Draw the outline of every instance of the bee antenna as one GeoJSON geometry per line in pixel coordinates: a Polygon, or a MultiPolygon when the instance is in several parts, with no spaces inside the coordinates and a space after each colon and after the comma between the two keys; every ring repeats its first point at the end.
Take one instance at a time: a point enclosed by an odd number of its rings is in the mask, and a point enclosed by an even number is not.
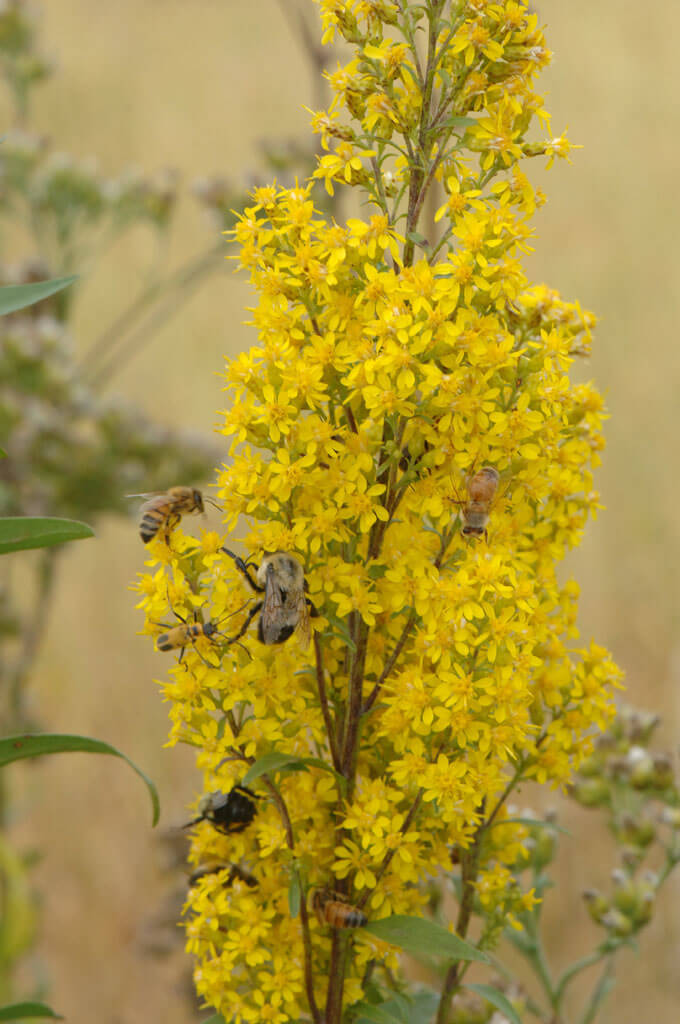
{"type": "Polygon", "coordinates": [[[220,511],[224,511],[223,507],[221,506],[211,498],[208,496],[204,496],[204,501],[210,504],[218,510],[220,511]]]}
{"type": "Polygon", "coordinates": [[[218,624],[235,615],[240,612],[250,604],[252,603],[253,598],[251,598],[233,612],[224,615],[215,622],[218,624]]]}
{"type": "Polygon", "coordinates": [[[191,827],[199,823],[204,820],[204,816],[201,816],[188,822],[180,827],[183,831],[184,830],[191,827]]]}
{"type": "Polygon", "coordinates": [[[248,656],[251,661],[253,657],[249,650],[242,642],[238,641],[233,641],[244,650],[248,656]]]}

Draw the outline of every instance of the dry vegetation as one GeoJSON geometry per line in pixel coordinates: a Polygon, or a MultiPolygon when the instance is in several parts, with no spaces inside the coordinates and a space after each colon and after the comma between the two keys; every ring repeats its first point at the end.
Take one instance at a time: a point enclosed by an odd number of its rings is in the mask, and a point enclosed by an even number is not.
{"type": "MultiPolygon", "coordinates": [[[[673,328],[678,321],[677,203],[675,199],[677,55],[680,8],[667,4],[660,19],[644,18],[640,6],[608,0],[538,0],[556,58],[545,79],[557,133],[568,122],[572,139],[584,144],[571,169],[559,167],[542,181],[550,202],[537,218],[539,237],[528,271],[599,314],[602,319],[590,372],[609,393],[608,452],[598,480],[607,507],[570,565],[583,587],[581,630],[606,642],[627,672],[630,701],[663,712],[665,743],[675,746],[680,716],[677,705],[680,648],[673,634],[678,612],[674,570],[680,551],[674,480],[678,348],[673,328]]],[[[75,154],[98,154],[103,168],[115,173],[131,162],[148,170],[172,164],[188,179],[206,171],[242,175],[256,165],[255,140],[263,135],[305,132],[310,78],[276,0],[245,4],[227,0],[120,0],[115,4],[61,0],[45,4],[44,45],[58,56],[61,72],[37,94],[37,124],[75,154]]],[[[178,995],[179,963],[148,960],[138,946],[141,918],[156,911],[164,889],[144,794],[135,777],[112,762],[73,756],[16,770],[23,798],[16,837],[47,850],[37,874],[45,899],[40,954],[50,971],[51,1003],[73,1023],[134,1024],[144,1018],[179,1024],[201,1018],[178,995]]],[[[49,729],[93,734],[120,747],[146,769],[160,785],[164,825],[180,823],[197,784],[188,751],[164,750],[165,712],[152,681],[164,664],[135,633],[140,623],[128,585],[141,565],[143,553],[132,519],[128,528],[113,524],[69,553],[32,692],[39,717],[49,729]]],[[[234,354],[253,340],[241,323],[248,292],[226,266],[122,373],[114,386],[164,422],[181,414],[184,426],[209,432],[221,403],[219,372],[222,353],[234,354]]],[[[625,971],[603,1021],[675,1020],[679,997],[677,883],[644,938],[642,958],[626,957],[625,971]]],[[[76,319],[80,339],[91,338],[136,287],[148,242],[140,231],[94,268],[76,319]]],[[[551,919],[566,962],[593,927],[580,903],[580,888],[603,882],[609,866],[602,852],[575,839],[563,851],[564,883],[554,898],[551,919]]],[[[169,258],[176,263],[209,242],[187,198],[169,258]]],[[[589,835],[591,820],[584,811],[569,823],[575,837],[589,835]]]]}

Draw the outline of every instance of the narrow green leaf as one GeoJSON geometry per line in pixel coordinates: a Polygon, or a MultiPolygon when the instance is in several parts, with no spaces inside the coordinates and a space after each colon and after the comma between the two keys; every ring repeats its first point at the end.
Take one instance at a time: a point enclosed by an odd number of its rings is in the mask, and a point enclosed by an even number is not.
{"type": "Polygon", "coordinates": [[[50,546],[73,540],[94,536],[93,530],[86,524],[72,520],[44,517],[7,517],[0,520],[0,554],[16,551],[50,546]]]}
{"type": "Polygon", "coordinates": [[[346,786],[347,781],[344,776],[340,775],[333,767],[321,759],[313,757],[305,757],[300,759],[301,763],[307,766],[316,767],[333,775],[342,786],[346,786]]]}
{"type": "Polygon", "coordinates": [[[302,757],[277,751],[271,751],[255,762],[250,768],[244,777],[242,785],[247,785],[262,775],[282,771],[288,772],[301,771],[307,771],[310,766],[319,768],[326,771],[335,776],[342,785],[346,784],[345,778],[335,771],[332,766],[319,758],[311,757],[302,757]]]}
{"type": "Polygon", "coordinates": [[[0,458],[5,458],[8,456],[7,455],[6,451],[2,448],[0,446],[0,458]]]}
{"type": "Polygon", "coordinates": [[[249,769],[242,781],[242,786],[247,786],[262,775],[277,772],[285,768],[289,770],[308,771],[303,759],[298,756],[272,751],[258,759],[249,769]]]}
{"type": "Polygon", "coordinates": [[[46,1005],[38,1002],[24,1002],[0,1007],[0,1021],[14,1021],[20,1019],[48,1018],[61,1020],[63,1018],[46,1005]]]}
{"type": "Polygon", "coordinates": [[[466,116],[451,116],[441,123],[447,127],[468,127],[477,124],[476,119],[466,116]]]}
{"type": "Polygon", "coordinates": [[[288,893],[288,899],[290,914],[293,919],[297,918],[300,910],[301,896],[300,880],[297,872],[295,869],[291,875],[288,893]]]}
{"type": "Polygon", "coordinates": [[[114,747],[102,741],[77,735],[51,734],[31,734],[11,736],[0,739],[0,767],[20,759],[62,752],[83,752],[107,754],[120,758],[127,762],[146,784],[151,799],[153,811],[152,825],[155,826],[158,822],[160,811],[158,794],[154,783],[129,758],[114,747]]]}
{"type": "Polygon", "coordinates": [[[521,1020],[516,1011],[506,996],[490,985],[482,984],[468,984],[463,986],[475,992],[490,1003],[498,1010],[513,1024],[522,1024],[521,1020]]]}
{"type": "Polygon", "coordinates": [[[62,290],[77,280],[77,275],[23,285],[0,287],[0,316],[8,314],[34,304],[62,290]]]}
{"type": "Polygon", "coordinates": [[[423,953],[455,960],[477,961],[488,963],[488,957],[483,952],[437,924],[424,918],[405,915],[396,915],[371,922],[363,929],[383,940],[399,947],[405,951],[417,955],[423,953]]]}
{"type": "Polygon", "coordinates": [[[437,1009],[439,1001],[439,996],[428,992],[418,992],[412,998],[397,994],[382,1003],[373,1004],[361,1002],[357,1007],[358,1013],[356,1024],[422,1024],[426,1021],[431,1021],[437,1009]]]}
{"type": "Polygon", "coordinates": [[[405,1024],[403,1016],[396,1017],[386,1009],[386,1004],[371,1005],[369,1004],[360,1004],[359,1008],[359,1015],[356,1020],[356,1024],[405,1024]]]}
{"type": "Polygon", "coordinates": [[[407,238],[413,242],[416,245],[422,248],[430,248],[430,244],[427,238],[420,233],[415,231],[407,233],[407,238]]]}
{"type": "Polygon", "coordinates": [[[356,651],[356,645],[353,640],[345,622],[327,611],[324,611],[324,616],[332,627],[335,635],[339,636],[342,641],[346,643],[350,650],[356,651]]]}
{"type": "Polygon", "coordinates": [[[202,1024],[226,1024],[225,1018],[219,1013],[213,1015],[200,1023],[202,1024]]]}

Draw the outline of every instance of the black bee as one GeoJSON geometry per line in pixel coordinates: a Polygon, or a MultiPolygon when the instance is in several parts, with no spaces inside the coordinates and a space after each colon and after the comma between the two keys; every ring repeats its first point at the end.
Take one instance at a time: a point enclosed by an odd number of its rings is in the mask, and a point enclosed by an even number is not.
{"type": "Polygon", "coordinates": [[[215,829],[226,834],[241,832],[251,824],[257,812],[255,801],[259,797],[246,787],[236,785],[226,794],[218,791],[204,795],[198,805],[199,816],[186,824],[183,828],[188,828],[205,820],[211,823],[215,829]]]}
{"type": "Polygon", "coordinates": [[[236,880],[243,881],[248,887],[253,888],[258,886],[257,880],[254,876],[237,865],[228,863],[214,862],[210,862],[200,865],[195,869],[189,877],[189,886],[194,887],[203,878],[212,875],[216,875],[224,871],[228,871],[228,874],[223,883],[224,888],[230,888],[236,880]]]}
{"type": "Polygon", "coordinates": [[[230,643],[238,641],[244,634],[255,615],[259,612],[258,637],[261,643],[270,645],[283,643],[297,630],[303,648],[308,646],[311,636],[310,616],[316,617],[319,613],[306,595],[307,586],[303,567],[297,558],[289,553],[280,551],[265,555],[253,579],[249,570],[254,567],[223,546],[223,551],[233,558],[237,569],[241,572],[251,588],[258,593],[263,593],[264,597],[251,608],[239,633],[228,639],[230,643]]]}

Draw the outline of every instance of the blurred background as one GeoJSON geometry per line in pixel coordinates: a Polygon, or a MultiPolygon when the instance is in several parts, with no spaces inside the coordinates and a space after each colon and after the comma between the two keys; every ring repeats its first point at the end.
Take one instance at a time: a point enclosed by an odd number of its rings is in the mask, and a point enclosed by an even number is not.
{"type": "MultiPolygon", "coordinates": [[[[676,499],[677,423],[680,347],[673,332],[680,320],[678,279],[677,124],[679,6],[665,4],[662,18],[644,17],[639,6],[608,0],[541,0],[536,6],[556,58],[542,81],[556,136],[568,124],[570,137],[585,147],[546,175],[538,160],[527,169],[550,200],[535,219],[536,249],[527,260],[527,272],[601,317],[588,374],[608,396],[607,451],[596,481],[606,507],[567,566],[581,584],[581,631],[612,649],[627,676],[628,701],[662,713],[662,747],[677,747],[680,681],[677,568],[680,544],[676,499]]],[[[224,176],[234,196],[267,173],[260,143],[310,142],[304,106],[319,103],[313,67],[291,14],[311,1],[120,0],[115,4],[78,0],[54,0],[41,6],[39,48],[57,62],[53,77],[34,92],[30,129],[50,138],[52,150],[97,160],[98,173],[114,178],[133,166],[146,176],[171,167],[180,175],[172,227],[157,233],[137,222],[100,252],[88,251],[70,318],[76,352],[83,355],[121,311],[162,272],[194,264],[200,268],[182,306],[132,342],[128,353],[100,370],[107,392],[134,402],[151,421],[190,433],[210,464],[223,456],[223,445],[212,432],[219,420],[222,356],[236,354],[256,340],[243,322],[253,295],[220,254],[220,217],[191,192],[196,177],[224,176]]],[[[134,774],[110,759],[71,755],[11,769],[15,844],[45,851],[34,873],[43,901],[38,952],[24,970],[45,979],[51,1004],[74,1024],[96,1019],[103,1024],[134,1024],[143,1018],[185,1024],[205,1017],[183,995],[181,977],[188,967],[180,948],[168,958],[152,954],[172,945],[173,925],[161,928],[164,898],[172,884],[167,851],[150,829],[146,794],[134,774]]],[[[149,773],[161,789],[162,827],[181,824],[199,783],[190,750],[164,748],[167,715],[155,684],[166,664],[137,633],[141,622],[130,587],[144,560],[133,510],[129,519],[98,518],[96,539],[71,546],[62,558],[45,640],[32,673],[28,711],[45,730],[93,735],[119,747],[149,773]]],[[[666,902],[642,937],[642,956],[622,955],[617,988],[601,1020],[625,1024],[640,1020],[676,1021],[680,998],[678,884],[671,881],[666,902]]],[[[588,885],[605,885],[612,865],[607,839],[593,836],[588,811],[562,810],[574,838],[562,842],[562,883],[547,913],[556,961],[565,964],[594,943],[596,932],[582,905],[580,891],[588,885]]],[[[34,253],[17,231],[13,263],[34,253]]],[[[8,104],[0,108],[0,134],[13,117],[8,104]]]]}

